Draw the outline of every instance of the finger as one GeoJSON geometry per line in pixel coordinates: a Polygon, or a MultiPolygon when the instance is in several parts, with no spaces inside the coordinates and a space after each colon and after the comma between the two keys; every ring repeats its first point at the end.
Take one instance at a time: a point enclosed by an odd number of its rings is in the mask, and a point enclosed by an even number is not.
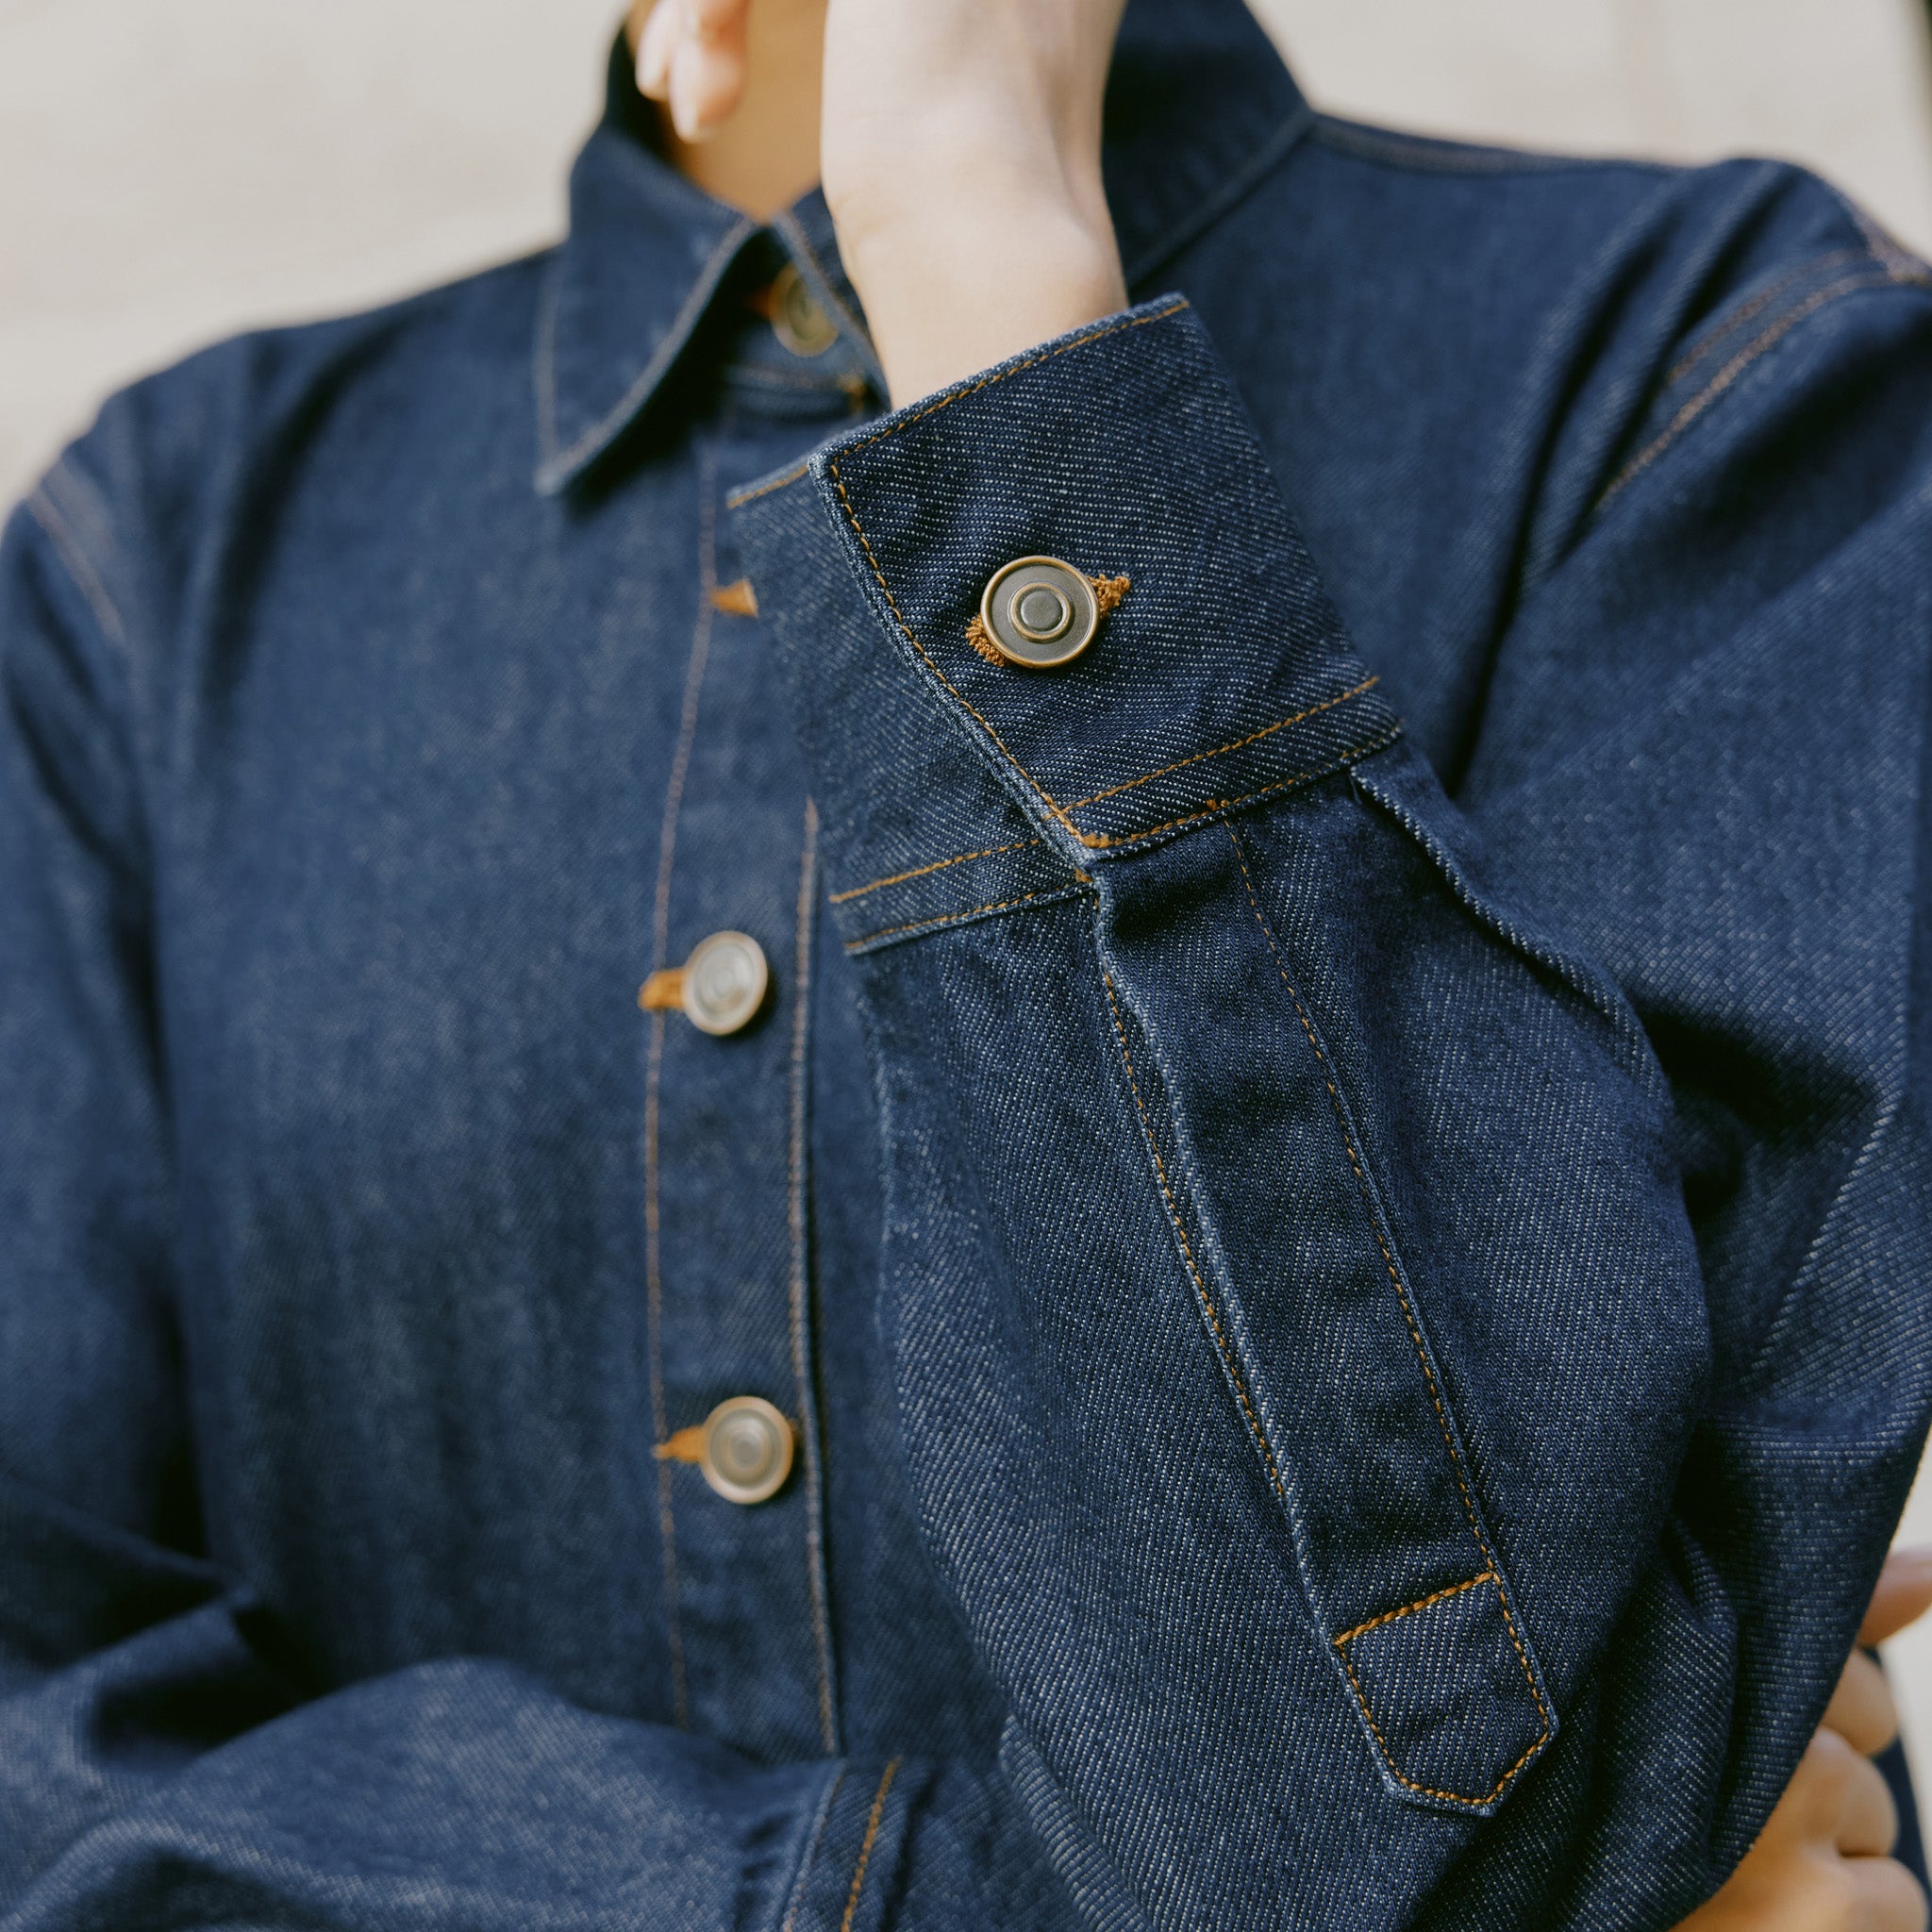
{"type": "Polygon", "coordinates": [[[700,142],[717,130],[736,108],[742,94],[745,69],[742,57],[723,44],[686,36],[681,39],[672,58],[669,96],[673,123],[680,138],[689,142],[700,142]]]}
{"type": "Polygon", "coordinates": [[[1850,1907],[1841,1922],[1860,1932],[1927,1932],[1927,1906],[1925,1895],[1913,1876],[1903,1865],[1889,1857],[1854,1857],[1843,1860],[1843,1874],[1850,1907]]]}
{"type": "Polygon", "coordinates": [[[1838,1733],[1822,1728],[1811,1740],[1759,1836],[1767,1842],[1787,1844],[1802,1842],[1819,1846],[1834,1846],[1845,1808],[1848,1781],[1854,1767],[1871,1767],[1838,1733]]]}
{"type": "Polygon", "coordinates": [[[1932,1547],[1894,1550],[1887,1557],[1858,1637],[1860,1644],[1876,1645],[1914,1622],[1932,1606],[1932,1547]]]}
{"type": "Polygon", "coordinates": [[[662,102],[669,92],[671,58],[678,40],[681,0],[657,0],[639,35],[636,58],[636,82],[641,95],[662,102]]]}
{"type": "Polygon", "coordinates": [[[1886,1748],[1898,1735],[1897,1711],[1890,1686],[1880,1666],[1862,1651],[1855,1651],[1848,1660],[1822,1721],[1860,1753],[1869,1757],[1886,1748]]]}
{"type": "Polygon", "coordinates": [[[749,0],[686,0],[690,32],[700,41],[722,47],[743,58],[750,8],[749,0]]]}
{"type": "Polygon", "coordinates": [[[1848,1858],[1877,1857],[1890,1854],[1897,1839],[1898,1820],[1894,1800],[1883,1776],[1868,1759],[1858,1757],[1846,1776],[1840,1815],[1835,1836],[1836,1848],[1848,1858]]]}

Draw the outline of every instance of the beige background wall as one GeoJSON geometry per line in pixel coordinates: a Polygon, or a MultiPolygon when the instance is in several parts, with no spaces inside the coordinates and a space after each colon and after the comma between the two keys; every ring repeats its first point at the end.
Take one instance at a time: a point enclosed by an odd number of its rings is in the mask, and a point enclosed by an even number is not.
{"type": "MultiPolygon", "coordinates": [[[[0,499],[16,495],[104,391],[212,337],[247,325],[357,307],[541,244],[559,230],[563,171],[595,108],[615,0],[0,0],[0,499]]],[[[1689,160],[1744,151],[1794,156],[1836,178],[1914,248],[1932,253],[1932,57],[1917,0],[1257,0],[1312,95],[1336,110],[1439,131],[1579,151],[1626,150],[1689,160]]],[[[1893,1647],[1923,1776],[1932,1774],[1932,1629],[1893,1647]]],[[[1932,1490],[1923,1483],[1907,1531],[1932,1541],[1932,1490]]]]}

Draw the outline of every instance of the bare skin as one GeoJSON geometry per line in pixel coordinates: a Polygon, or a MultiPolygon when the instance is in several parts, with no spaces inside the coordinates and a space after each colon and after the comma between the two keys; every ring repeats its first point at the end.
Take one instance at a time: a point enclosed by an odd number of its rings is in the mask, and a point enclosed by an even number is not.
{"type": "MultiPolygon", "coordinates": [[[[1889,1857],[1899,1824],[1889,1790],[1869,1758],[1897,1737],[1897,1714],[1885,1676],[1863,1650],[1854,1650],[1818,1731],[1757,1840],[1719,1893],[1679,1926],[1678,1932],[1925,1932],[1927,1900],[1907,1870],[1889,1857]]],[[[1859,1643],[1875,1645],[1914,1621],[1932,1604],[1932,1551],[1896,1551],[1885,1567],[1859,1635],[1859,1643]]]]}
{"type": "Polygon", "coordinates": [[[1030,345],[1124,307],[1126,291],[1099,173],[1101,98],[1124,0],[665,0],[632,16],[641,89],[666,104],[678,155],[694,179],[756,212],[771,212],[812,178],[822,178],[845,265],[861,297],[895,404],[929,392],[1030,345]],[[814,92],[824,106],[819,164],[808,170],[804,131],[816,117],[814,92]],[[823,67],[798,52],[822,17],[823,67]]]}
{"type": "MultiPolygon", "coordinates": [[[[947,385],[1023,349],[1125,307],[1125,286],[1099,175],[1101,95],[1124,0],[636,0],[629,25],[642,92],[663,104],[673,158],[698,186],[764,220],[822,178],[845,264],[862,299],[895,405],[947,385]]],[[[1819,1730],[1758,1840],[1722,1890],[1677,1932],[1926,1932],[1926,1901],[1904,1867],[1889,1857],[1898,1824],[1885,1782],[1870,1761],[1898,1731],[1891,1693],[1876,1664],[1855,1650],[1819,1730]]],[[[1860,1640],[1875,1645],[1932,1607],[1932,1551],[1895,1552],[1879,1582],[1860,1640]]]]}
{"type": "MultiPolygon", "coordinates": [[[[724,120],[693,116],[694,87],[708,104],[720,99],[708,52],[681,50],[675,94],[664,118],[667,146],[679,171],[708,193],[765,222],[819,182],[821,107],[827,0],[762,0],[742,24],[741,77],[724,120]]],[[[647,58],[665,66],[653,68],[655,98],[671,88],[667,29],[675,20],[675,7],[657,8],[660,25],[647,58]]],[[[627,22],[631,45],[639,50],[654,0],[635,0],[627,22]]]]}

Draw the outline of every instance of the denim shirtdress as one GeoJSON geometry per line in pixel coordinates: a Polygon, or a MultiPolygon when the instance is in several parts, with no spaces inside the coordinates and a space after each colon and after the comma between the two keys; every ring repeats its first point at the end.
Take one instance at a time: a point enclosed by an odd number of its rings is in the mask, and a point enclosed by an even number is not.
{"type": "Polygon", "coordinates": [[[1694,171],[1519,155],[1392,136],[1311,111],[1237,0],[1132,0],[1108,94],[1107,179],[1136,307],[893,412],[816,193],[763,227],[704,197],[661,160],[620,48],[560,247],[373,314],[234,341],[114,398],[8,524],[0,576],[0,1926],[562,1932],[1670,1926],[1748,1846],[1823,1709],[1911,1478],[1932,1402],[1925,945],[1932,558],[1932,296],[1926,272],[1815,178],[1761,161],[1694,171]],[[1006,564],[1050,558],[1088,647],[1051,669],[1013,662],[981,600],[1006,564]]]}

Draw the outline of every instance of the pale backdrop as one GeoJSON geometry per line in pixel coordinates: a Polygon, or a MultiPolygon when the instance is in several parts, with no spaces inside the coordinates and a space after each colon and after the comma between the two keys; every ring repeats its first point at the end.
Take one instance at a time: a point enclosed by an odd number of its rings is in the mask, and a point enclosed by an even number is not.
{"type": "MultiPolygon", "coordinates": [[[[107,389],[237,326],[358,307],[543,243],[561,226],[563,172],[595,108],[615,0],[0,0],[0,499],[15,496],[107,389]]],[[[1791,156],[1836,178],[1912,247],[1932,254],[1932,64],[1918,0],[1257,0],[1313,97],[1337,110],[1438,131],[1580,151],[1624,150],[1690,160],[1740,151],[1791,156]]],[[[1932,1774],[1932,1630],[1892,1647],[1921,1774],[1932,1774]]],[[[1932,1541],[1932,1487],[1921,1482],[1906,1531],[1932,1541]]]]}

